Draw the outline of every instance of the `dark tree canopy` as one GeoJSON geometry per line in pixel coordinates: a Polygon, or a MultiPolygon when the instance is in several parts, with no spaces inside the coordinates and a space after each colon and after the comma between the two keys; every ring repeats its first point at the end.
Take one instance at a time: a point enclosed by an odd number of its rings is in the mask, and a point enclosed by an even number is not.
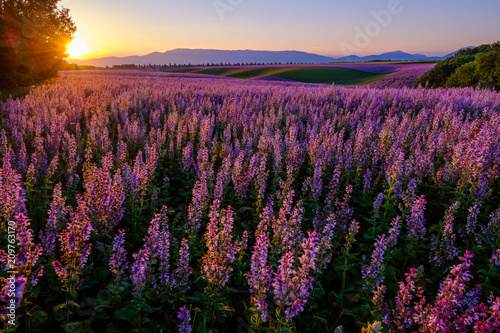
{"type": "Polygon", "coordinates": [[[56,76],[59,62],[66,56],[66,46],[71,40],[76,28],[69,14],[70,10],[56,6],[59,0],[0,0],[0,88],[9,88],[28,85],[56,76]]]}

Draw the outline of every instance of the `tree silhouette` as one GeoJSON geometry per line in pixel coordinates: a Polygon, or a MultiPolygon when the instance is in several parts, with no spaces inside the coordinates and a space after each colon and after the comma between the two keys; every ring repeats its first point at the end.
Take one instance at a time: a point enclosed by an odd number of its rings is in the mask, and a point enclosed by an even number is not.
{"type": "Polygon", "coordinates": [[[0,0],[0,88],[8,88],[29,85],[51,77],[57,76],[58,65],[66,55],[66,46],[71,40],[76,28],[69,14],[69,9],[57,7],[59,0],[0,0]]]}

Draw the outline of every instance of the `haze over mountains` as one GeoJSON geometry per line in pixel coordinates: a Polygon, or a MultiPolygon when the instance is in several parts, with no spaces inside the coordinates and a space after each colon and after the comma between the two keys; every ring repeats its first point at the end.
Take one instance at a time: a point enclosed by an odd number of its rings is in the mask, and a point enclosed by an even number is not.
{"type": "Polygon", "coordinates": [[[421,54],[411,54],[401,51],[389,52],[378,55],[373,55],[361,57],[353,55],[344,57],[336,58],[298,51],[265,51],[243,50],[222,50],[200,49],[181,49],[179,48],[162,53],[156,52],[141,56],[113,57],[108,57],[80,60],[68,60],[71,62],[81,65],[91,65],[99,67],[130,64],[141,65],[146,65],[150,64],[159,65],[178,65],[221,64],[278,63],[284,64],[289,63],[317,63],[350,62],[385,61],[413,61],[442,60],[450,56],[454,55],[457,51],[443,57],[431,57],[421,54]]]}

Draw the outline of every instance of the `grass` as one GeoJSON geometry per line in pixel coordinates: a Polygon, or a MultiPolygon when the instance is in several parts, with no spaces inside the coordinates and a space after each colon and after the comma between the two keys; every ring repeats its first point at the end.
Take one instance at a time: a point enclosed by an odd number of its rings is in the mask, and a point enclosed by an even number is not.
{"type": "Polygon", "coordinates": [[[205,74],[244,79],[248,79],[266,76],[272,76],[305,83],[320,83],[346,85],[365,84],[373,82],[387,74],[374,74],[352,69],[328,67],[263,67],[241,68],[220,67],[212,68],[197,68],[186,68],[167,70],[164,72],[179,73],[205,74]]]}

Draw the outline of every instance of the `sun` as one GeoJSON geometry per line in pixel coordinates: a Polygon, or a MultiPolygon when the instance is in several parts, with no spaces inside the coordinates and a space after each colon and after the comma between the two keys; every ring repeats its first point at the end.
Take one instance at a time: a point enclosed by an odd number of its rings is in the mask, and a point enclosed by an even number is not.
{"type": "Polygon", "coordinates": [[[81,57],[90,52],[91,51],[87,49],[84,44],[80,39],[76,38],[75,37],[67,46],[67,53],[69,54],[69,58],[77,58],[81,57]]]}

